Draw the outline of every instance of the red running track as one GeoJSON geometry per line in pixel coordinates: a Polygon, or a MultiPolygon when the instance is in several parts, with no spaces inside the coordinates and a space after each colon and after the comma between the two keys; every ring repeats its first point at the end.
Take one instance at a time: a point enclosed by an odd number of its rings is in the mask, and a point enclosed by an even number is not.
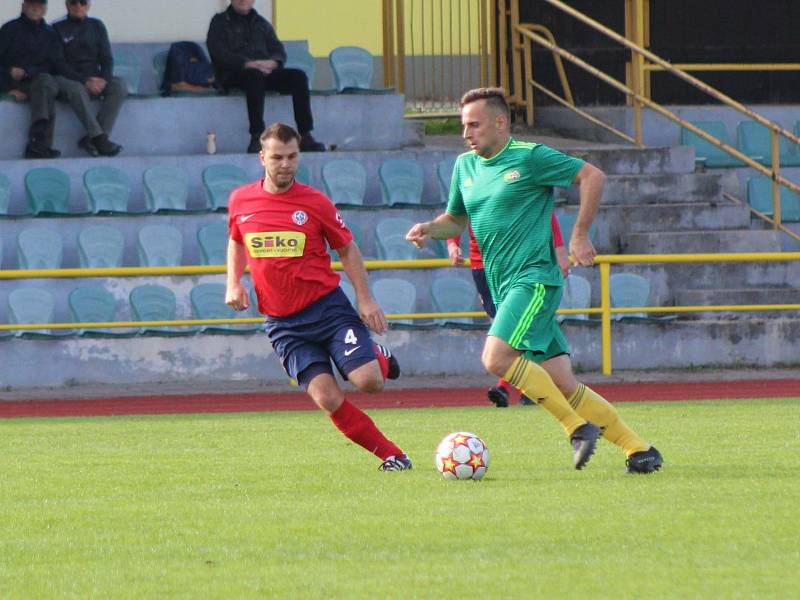
{"type": "MultiPolygon", "coordinates": [[[[230,394],[207,394],[148,396],[91,399],[0,401],[0,418],[25,417],[140,415],[167,414],[250,412],[302,410],[317,410],[310,399],[303,392],[240,395],[230,394]]],[[[800,397],[800,379],[781,379],[710,382],[630,383],[600,384],[592,385],[593,389],[613,402],[693,400],[751,398],[800,397]]],[[[469,388],[447,389],[436,388],[432,389],[388,389],[379,394],[348,393],[348,397],[361,408],[419,408],[477,406],[488,406],[485,388],[469,388]]]]}

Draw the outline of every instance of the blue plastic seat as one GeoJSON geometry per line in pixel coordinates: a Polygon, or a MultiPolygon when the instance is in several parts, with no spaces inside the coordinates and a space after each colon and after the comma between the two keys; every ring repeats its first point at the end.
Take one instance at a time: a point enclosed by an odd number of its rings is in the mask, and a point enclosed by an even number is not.
{"type": "MultiPolygon", "coordinates": [[[[78,286],[71,291],[68,297],[68,302],[73,321],[84,323],[115,322],[116,302],[112,294],[103,287],[95,285],[78,286]]],[[[76,332],[83,337],[130,337],[137,332],[128,328],[81,328],[76,332]]]]}
{"type": "Polygon", "coordinates": [[[172,165],[159,165],[147,169],[143,175],[143,179],[145,194],[145,202],[147,210],[151,212],[157,212],[162,210],[173,211],[186,211],[188,194],[188,176],[182,168],[172,165]]]}
{"type": "MultiPolygon", "coordinates": [[[[740,121],[737,127],[737,146],[740,151],[764,165],[770,166],[772,161],[771,154],[771,130],[757,121],[740,121]]],[[[779,135],[779,156],[781,166],[795,166],[800,165],[800,153],[794,143],[784,136],[779,135]]]]}
{"type": "Polygon", "coordinates": [[[153,72],[156,86],[159,90],[161,88],[165,73],[167,60],[169,52],[167,49],[154,54],[152,58],[152,62],[153,72]]]}
{"type": "Polygon", "coordinates": [[[332,50],[328,55],[336,89],[341,92],[350,89],[358,89],[367,90],[371,88],[373,65],[373,57],[371,53],[363,48],[355,46],[340,46],[332,50]]]}
{"type": "MultiPolygon", "coordinates": [[[[383,309],[387,315],[394,314],[407,314],[415,312],[416,298],[416,289],[414,285],[405,279],[395,278],[386,278],[374,282],[372,285],[373,294],[377,302],[383,309]]],[[[413,319],[393,319],[389,321],[390,325],[414,325],[413,319]]]]}
{"type": "Polygon", "coordinates": [[[296,172],[295,177],[296,181],[305,185],[312,185],[312,179],[311,172],[309,168],[306,164],[300,164],[296,172]]]}
{"type": "MultiPolygon", "coordinates": [[[[694,146],[696,160],[703,163],[708,167],[737,167],[744,166],[743,162],[727,153],[689,130],[681,128],[681,145],[694,146]]],[[[692,124],[727,144],[733,146],[732,142],[725,124],[720,121],[690,121],[692,124]]]]}
{"type": "Polygon", "coordinates": [[[32,215],[39,215],[46,214],[61,215],[77,214],[69,211],[70,197],[70,183],[69,176],[59,169],[48,167],[30,169],[26,174],[24,179],[27,199],[32,215]]]}
{"type": "Polygon", "coordinates": [[[228,228],[224,220],[204,225],[197,230],[197,238],[201,253],[203,265],[225,265],[227,260],[228,228]]]}
{"type": "MultiPolygon", "coordinates": [[[[463,312],[476,310],[476,304],[477,294],[474,283],[463,278],[451,276],[439,276],[434,279],[430,289],[432,304],[435,312],[463,312]]],[[[470,317],[436,317],[435,322],[440,325],[457,324],[474,324],[474,319],[470,317]]]]}
{"type": "MultiPolygon", "coordinates": [[[[253,314],[252,307],[246,311],[238,312],[225,303],[225,285],[221,283],[202,283],[194,286],[190,293],[190,300],[194,317],[198,319],[231,319],[258,316],[253,314]]],[[[254,332],[261,329],[262,324],[220,324],[216,325],[200,325],[200,332],[233,334],[254,332]]]]}
{"type": "Polygon", "coordinates": [[[307,44],[297,42],[283,41],[284,46],[287,58],[283,68],[292,68],[301,70],[307,75],[309,90],[312,85],[315,73],[315,60],[309,51],[307,44]]]}
{"type": "Polygon", "coordinates": [[[389,159],[382,163],[379,169],[379,175],[383,203],[390,206],[399,204],[410,205],[417,205],[421,203],[424,181],[424,173],[418,162],[414,160],[401,158],[399,159],[389,159]]]}
{"type": "Polygon", "coordinates": [[[85,172],[83,180],[91,211],[95,213],[127,213],[131,192],[131,184],[129,176],[122,170],[107,166],[91,168],[85,172]]]}
{"type": "Polygon", "coordinates": [[[207,167],[203,170],[202,179],[208,206],[211,210],[223,210],[227,209],[229,197],[232,190],[247,183],[248,179],[246,172],[238,166],[230,164],[215,164],[207,167]]]}
{"type": "Polygon", "coordinates": [[[367,180],[366,171],[359,161],[347,159],[336,159],[328,162],[322,166],[322,181],[325,192],[336,205],[350,205],[363,206],[365,197],[367,180]]]}
{"type": "MultiPolygon", "coordinates": [[[[645,278],[639,275],[631,273],[619,273],[610,275],[610,285],[611,307],[615,308],[634,307],[645,307],[650,306],[650,282],[645,278]]],[[[612,314],[613,320],[619,320],[631,318],[647,319],[647,313],[637,312],[621,313],[612,314]]]]}
{"type": "Polygon", "coordinates": [[[147,267],[178,266],[182,263],[183,245],[183,238],[181,232],[176,228],[170,225],[148,225],[141,228],[138,235],[138,248],[140,265],[147,267]]]}
{"type": "MultiPolygon", "coordinates": [[[[766,176],[761,175],[750,178],[747,183],[747,201],[750,206],[770,217],[774,216],[773,212],[772,195],[772,180],[766,176]]],[[[781,220],[784,222],[796,222],[800,221],[800,196],[796,193],[783,186],[780,186],[781,214],[781,220]]]]}
{"type": "Polygon", "coordinates": [[[405,240],[405,236],[408,231],[415,223],[409,219],[401,217],[389,217],[383,219],[377,223],[375,230],[375,236],[378,254],[378,258],[383,259],[408,259],[419,258],[419,254],[414,246],[405,240]]]}
{"type": "MultiPolygon", "coordinates": [[[[557,217],[565,247],[569,248],[571,234],[577,219],[577,211],[563,211],[557,213],[557,217]]],[[[597,229],[596,222],[593,222],[589,229],[589,238],[594,244],[597,229]]]]}
{"type": "MultiPolygon", "coordinates": [[[[570,274],[565,280],[562,290],[562,297],[559,308],[575,309],[584,308],[589,308],[591,304],[591,285],[587,279],[578,275],[570,274]]],[[[572,314],[568,315],[557,315],[558,322],[579,321],[586,321],[590,318],[588,314],[572,314]]]]}
{"type": "Polygon", "coordinates": [[[18,261],[19,269],[57,269],[61,267],[63,254],[63,240],[61,234],[52,230],[40,227],[31,227],[20,232],[17,239],[18,261]]]}
{"type": "MultiPolygon", "coordinates": [[[[129,300],[134,320],[139,321],[165,321],[176,320],[177,307],[175,295],[172,290],[160,285],[146,284],[135,287],[129,294],[129,300]]],[[[158,335],[177,336],[192,335],[197,332],[197,328],[185,326],[147,326],[139,328],[139,332],[143,335],[158,335]]]]}
{"type": "Polygon", "coordinates": [[[11,195],[11,187],[9,179],[4,174],[0,173],[0,214],[7,215],[10,203],[11,195]]]}
{"type": "MultiPolygon", "coordinates": [[[[10,292],[7,299],[9,320],[10,324],[38,324],[53,323],[55,314],[53,297],[48,291],[37,288],[25,287],[15,289],[10,292]]],[[[15,330],[14,334],[18,337],[34,338],[41,337],[61,337],[74,334],[74,330],[68,329],[32,329],[28,330],[15,330]]]]}
{"type": "Polygon", "coordinates": [[[78,235],[78,245],[79,263],[81,268],[102,268],[121,267],[123,262],[124,242],[124,237],[121,231],[115,227],[104,225],[96,225],[84,228],[78,235]]]}
{"type": "Polygon", "coordinates": [[[437,178],[440,194],[440,199],[443,204],[447,203],[449,198],[449,194],[456,158],[442,159],[437,165],[437,178]]]}
{"type": "Polygon", "coordinates": [[[127,89],[130,95],[134,95],[138,94],[141,77],[141,66],[139,56],[134,52],[130,50],[120,49],[114,49],[113,54],[114,64],[113,75],[121,78],[125,80],[127,89]]]}

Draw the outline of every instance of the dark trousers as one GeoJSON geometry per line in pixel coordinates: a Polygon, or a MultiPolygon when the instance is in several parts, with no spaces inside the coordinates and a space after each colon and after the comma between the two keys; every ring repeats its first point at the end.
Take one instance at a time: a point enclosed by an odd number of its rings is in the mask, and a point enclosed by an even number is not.
{"type": "Polygon", "coordinates": [[[251,135],[260,135],[265,129],[264,117],[265,97],[265,92],[272,91],[292,96],[294,115],[298,131],[302,135],[311,131],[313,127],[307,76],[301,69],[280,68],[267,75],[255,69],[247,69],[231,74],[225,83],[225,87],[241,89],[245,92],[249,122],[249,131],[251,135]]]}
{"type": "Polygon", "coordinates": [[[125,81],[120,78],[114,77],[108,81],[105,89],[100,98],[101,107],[96,114],[91,104],[93,98],[83,84],[78,81],[74,81],[61,76],[55,77],[59,87],[58,99],[69,103],[90,137],[95,137],[105,133],[109,136],[122,106],[128,94],[125,81]]]}
{"type": "Polygon", "coordinates": [[[48,148],[52,146],[55,121],[55,102],[58,91],[58,83],[52,75],[45,73],[36,76],[31,79],[20,82],[15,82],[15,87],[26,93],[29,99],[31,108],[31,120],[30,141],[43,145],[48,148]]]}

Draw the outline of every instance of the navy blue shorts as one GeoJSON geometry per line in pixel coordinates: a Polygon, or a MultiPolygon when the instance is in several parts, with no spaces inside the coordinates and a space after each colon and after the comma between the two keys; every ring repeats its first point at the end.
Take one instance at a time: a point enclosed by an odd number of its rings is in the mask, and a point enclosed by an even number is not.
{"type": "Polygon", "coordinates": [[[344,377],[357,368],[377,358],[369,331],[358,315],[341,288],[337,288],[298,313],[284,318],[266,317],[265,329],[275,351],[288,375],[306,387],[313,377],[321,373],[333,374],[331,360],[344,377]]]}
{"type": "Polygon", "coordinates": [[[484,309],[488,316],[493,319],[496,314],[496,308],[488,287],[484,269],[472,269],[471,273],[484,309]]]}

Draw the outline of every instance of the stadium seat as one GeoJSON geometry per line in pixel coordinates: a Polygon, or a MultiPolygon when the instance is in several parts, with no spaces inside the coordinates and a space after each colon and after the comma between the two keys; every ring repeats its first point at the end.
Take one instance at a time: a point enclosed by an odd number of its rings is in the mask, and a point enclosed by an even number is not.
{"type": "Polygon", "coordinates": [[[229,196],[232,190],[247,183],[248,179],[247,175],[244,170],[237,166],[229,164],[215,164],[207,167],[203,170],[202,179],[208,206],[211,210],[226,210],[228,205],[229,196]]]}
{"type": "Polygon", "coordinates": [[[171,165],[159,165],[147,169],[143,175],[145,194],[145,201],[147,210],[154,213],[162,210],[171,211],[186,211],[188,192],[188,177],[185,171],[180,167],[171,165]]]}
{"type": "MultiPolygon", "coordinates": [[[[12,324],[34,324],[53,323],[55,314],[53,297],[48,291],[37,288],[26,287],[13,289],[7,297],[9,321],[12,324]]],[[[30,330],[15,330],[14,335],[18,337],[35,338],[63,337],[74,334],[74,330],[68,329],[32,329],[30,330]]]]}
{"type": "Polygon", "coordinates": [[[10,182],[4,174],[0,173],[0,215],[8,215],[8,211],[11,197],[11,187],[10,182]]]}
{"type": "Polygon", "coordinates": [[[329,60],[335,87],[340,93],[366,93],[370,94],[393,93],[393,88],[372,88],[373,56],[367,49],[355,46],[340,46],[329,52],[329,60]]]}
{"type": "MultiPolygon", "coordinates": [[[[103,287],[95,285],[79,286],[72,290],[68,296],[68,302],[73,321],[84,323],[115,321],[116,302],[112,294],[103,287]]],[[[83,337],[130,337],[136,334],[136,331],[129,328],[82,328],[77,330],[77,334],[83,337]]]]}
{"type": "Polygon", "coordinates": [[[437,178],[440,194],[440,199],[443,205],[448,202],[450,185],[455,164],[455,158],[442,159],[437,165],[437,178]]]}
{"type": "Polygon", "coordinates": [[[166,64],[169,52],[167,49],[154,54],[152,58],[152,64],[156,88],[160,90],[162,85],[166,68],[166,64]]]}
{"type": "MultiPolygon", "coordinates": [[[[737,127],[737,143],[738,149],[748,156],[766,166],[771,166],[771,130],[757,121],[740,121],[737,127]]],[[[800,155],[795,144],[786,137],[779,135],[779,155],[781,167],[800,165],[800,155]]]]}
{"type": "Polygon", "coordinates": [[[399,204],[408,205],[417,205],[421,203],[424,181],[424,172],[416,160],[399,158],[401,159],[389,159],[382,163],[379,169],[379,175],[383,203],[390,206],[399,204]]]}
{"type": "Polygon", "coordinates": [[[300,164],[297,170],[295,177],[296,181],[305,185],[312,185],[312,181],[311,172],[308,166],[304,164],[300,164]]]}
{"type": "Polygon", "coordinates": [[[129,95],[137,95],[141,78],[141,66],[139,58],[136,53],[130,50],[120,49],[113,50],[113,65],[114,63],[113,75],[121,78],[125,80],[129,95]]]}
{"type": "Polygon", "coordinates": [[[58,169],[50,167],[33,168],[26,173],[24,180],[27,200],[32,214],[37,215],[47,214],[58,215],[68,215],[72,214],[69,209],[70,199],[70,183],[69,176],[64,172],[58,169]]]}
{"type": "MultiPolygon", "coordinates": [[[[377,302],[383,309],[387,315],[394,314],[406,314],[415,312],[416,298],[416,289],[414,285],[405,279],[395,278],[384,278],[373,283],[372,288],[373,294],[377,302]]],[[[407,325],[412,326],[415,322],[411,319],[395,319],[389,321],[390,325],[407,325]]]]}
{"type": "MultiPolygon", "coordinates": [[[[190,300],[194,317],[198,319],[229,319],[258,316],[252,313],[252,307],[246,311],[238,312],[225,303],[225,284],[219,283],[202,283],[194,286],[190,293],[190,300]]],[[[260,330],[262,324],[219,324],[215,325],[201,325],[199,328],[201,332],[231,334],[248,333],[260,330]]]]}
{"type": "Polygon", "coordinates": [[[84,228],[78,235],[78,244],[79,264],[81,268],[98,268],[121,267],[123,262],[124,242],[124,237],[121,231],[117,228],[105,225],[95,225],[84,228]]]}
{"type": "Polygon", "coordinates": [[[183,245],[183,238],[181,232],[172,225],[148,225],[141,228],[138,235],[138,247],[140,266],[147,267],[178,266],[182,263],[183,245]]]}
{"type": "MultiPolygon", "coordinates": [[[[750,206],[770,217],[773,217],[772,188],[772,181],[768,176],[758,175],[750,178],[747,182],[747,201],[750,206]]],[[[781,220],[784,222],[796,222],[800,221],[800,196],[796,193],[781,185],[780,189],[781,211],[781,220]]]]}
{"type": "Polygon", "coordinates": [[[227,257],[228,233],[228,228],[226,222],[221,221],[204,225],[197,230],[197,239],[201,252],[202,260],[202,264],[207,265],[225,265],[227,257]]]}
{"type": "Polygon", "coordinates": [[[352,284],[347,280],[343,277],[340,281],[340,286],[343,291],[354,308],[357,308],[357,298],[355,290],[352,284]]]}
{"type": "Polygon", "coordinates": [[[131,190],[131,184],[129,176],[122,170],[107,166],[102,166],[90,169],[86,171],[83,178],[84,186],[89,202],[91,213],[127,213],[131,190]]]}
{"type": "Polygon", "coordinates": [[[17,239],[18,261],[19,269],[57,269],[62,267],[63,247],[63,240],[61,234],[52,230],[40,227],[31,227],[20,232],[17,239]]]}
{"type": "MultiPolygon", "coordinates": [[[[141,321],[163,321],[176,320],[176,311],[177,311],[175,294],[169,289],[160,285],[146,284],[135,287],[129,294],[129,300],[134,320],[141,321]]],[[[197,328],[184,326],[147,326],[139,328],[139,333],[143,335],[160,335],[175,336],[192,335],[197,332],[197,328]]]]}
{"type": "MultiPolygon", "coordinates": [[[[573,228],[577,219],[577,212],[569,211],[562,211],[557,213],[557,217],[561,231],[564,244],[567,249],[569,245],[573,228]]],[[[597,231],[596,221],[590,225],[589,234],[590,240],[594,243],[596,236],[596,229],[597,231]]]]}
{"type": "MultiPolygon", "coordinates": [[[[639,275],[631,273],[619,273],[610,275],[610,286],[611,308],[636,307],[649,307],[650,284],[647,279],[639,275]]],[[[639,312],[635,313],[620,313],[612,314],[612,319],[619,320],[632,318],[647,319],[647,313],[639,312]]]]}
{"type": "MultiPolygon", "coordinates": [[[[476,310],[476,304],[477,294],[474,283],[463,278],[451,276],[441,276],[434,279],[430,291],[434,312],[460,312],[476,310]]],[[[457,324],[474,324],[474,319],[470,317],[436,317],[435,322],[440,325],[457,324]]]]}
{"type": "MultiPolygon", "coordinates": [[[[562,296],[559,308],[572,309],[589,308],[591,304],[591,285],[587,279],[571,273],[565,280],[562,290],[562,296]]],[[[586,321],[590,318],[588,314],[572,314],[568,315],[557,315],[558,322],[581,321],[586,321]]]]}
{"type": "Polygon", "coordinates": [[[363,206],[366,191],[367,177],[365,169],[358,161],[347,159],[337,159],[328,162],[322,166],[322,181],[325,192],[336,205],[348,205],[363,206]]]}
{"type": "MultiPolygon", "coordinates": [[[[743,162],[727,153],[689,130],[681,128],[681,145],[694,146],[696,161],[702,162],[708,167],[737,167],[744,166],[743,162]]],[[[692,124],[727,144],[733,146],[725,124],[720,121],[690,121],[692,124]]]]}
{"type": "Polygon", "coordinates": [[[286,41],[283,41],[286,54],[286,61],[283,68],[289,68],[300,69],[306,74],[308,81],[309,89],[311,89],[315,73],[315,60],[308,49],[307,43],[286,41]]]}
{"type": "Polygon", "coordinates": [[[375,234],[378,256],[381,259],[411,259],[419,257],[417,250],[409,243],[405,240],[405,236],[408,231],[415,223],[409,219],[401,217],[389,217],[383,219],[377,223],[375,230],[375,234]]]}

